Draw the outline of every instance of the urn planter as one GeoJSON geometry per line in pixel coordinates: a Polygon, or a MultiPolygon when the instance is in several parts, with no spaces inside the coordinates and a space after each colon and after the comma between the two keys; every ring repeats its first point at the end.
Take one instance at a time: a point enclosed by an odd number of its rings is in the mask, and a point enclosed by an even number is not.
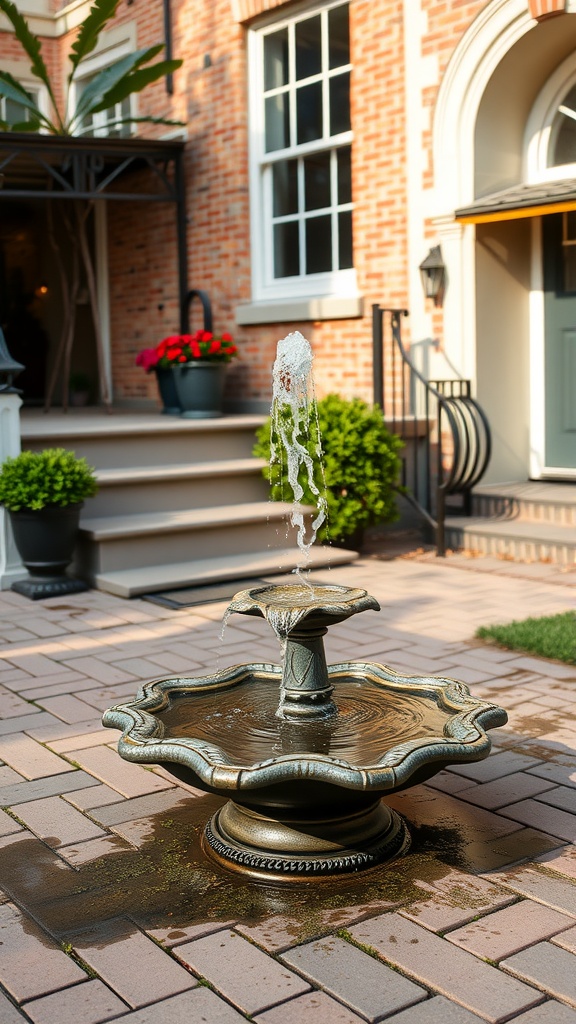
{"type": "Polygon", "coordinates": [[[80,514],[83,502],[63,507],[53,505],[38,509],[23,508],[9,513],[15,542],[22,561],[30,575],[28,579],[15,582],[12,586],[13,590],[33,600],[80,592],[89,589],[85,583],[66,574],[66,569],[72,560],[78,532],[80,514]]]}
{"type": "Polygon", "coordinates": [[[198,361],[185,363],[174,368],[174,375],[181,414],[185,418],[199,419],[220,417],[222,415],[223,397],[226,367],[224,363],[198,361]]]}

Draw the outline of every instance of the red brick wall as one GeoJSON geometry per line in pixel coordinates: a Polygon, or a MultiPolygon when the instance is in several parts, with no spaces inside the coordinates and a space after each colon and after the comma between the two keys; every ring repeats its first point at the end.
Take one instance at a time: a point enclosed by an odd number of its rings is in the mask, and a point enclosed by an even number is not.
{"type": "MultiPolygon", "coordinates": [[[[172,0],[174,55],[184,58],[184,65],[174,76],[174,96],[167,95],[164,79],[138,95],[140,115],[168,116],[186,121],[188,140],[186,155],[189,286],[207,289],[212,299],[216,331],[230,330],[238,342],[242,358],[229,368],[229,389],[249,400],[266,400],[270,393],[270,370],[277,340],[298,328],[313,344],[318,394],[333,390],[372,399],[371,303],[402,306],[407,304],[405,87],[403,53],[403,0],[356,0],[350,5],[353,73],[352,89],[354,237],[359,292],[364,296],[365,314],[362,319],[235,328],[234,313],[237,303],[251,299],[251,272],[249,230],[246,29],[234,19],[232,0],[172,0]]],[[[174,212],[164,204],[110,205],[108,216],[113,368],[117,398],[135,398],[153,394],[152,382],[133,364],[136,352],[178,328],[174,212]]],[[[487,0],[421,0],[428,22],[421,55],[437,54],[441,76],[458,41],[487,0]]],[[[138,48],[163,40],[162,4],[129,4],[122,0],[114,26],[136,20],[138,48]]],[[[428,189],[434,181],[430,130],[423,136],[428,159],[421,186],[428,189]]],[[[18,49],[12,36],[0,34],[0,54],[11,55],[18,49]]],[[[46,51],[59,49],[61,62],[70,45],[68,37],[53,45],[47,40],[46,51]]],[[[162,126],[140,126],[139,134],[160,136],[168,130],[162,126]]],[[[433,110],[438,87],[425,89],[422,102],[433,110]]],[[[435,313],[435,331],[442,336],[441,310],[435,313]]],[[[437,242],[430,226],[430,244],[437,242]]]]}

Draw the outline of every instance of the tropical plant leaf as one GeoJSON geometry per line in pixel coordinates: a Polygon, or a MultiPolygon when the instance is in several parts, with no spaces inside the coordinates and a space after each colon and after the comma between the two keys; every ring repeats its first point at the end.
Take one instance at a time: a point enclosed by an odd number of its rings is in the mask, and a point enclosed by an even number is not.
{"type": "Polygon", "coordinates": [[[97,104],[101,102],[103,97],[124,77],[131,72],[156,56],[163,48],[163,43],[158,45],[129,54],[98,73],[81,94],[69,122],[69,128],[86,116],[94,112],[97,104]]]}
{"type": "Polygon", "coordinates": [[[140,91],[150,84],[178,69],[182,64],[182,60],[166,60],[158,63],[148,68],[143,68],[125,76],[103,96],[100,102],[90,108],[90,113],[96,113],[107,109],[131,95],[140,91]]]}
{"type": "MultiPolygon", "coordinates": [[[[43,113],[24,87],[11,75],[7,72],[0,71],[0,95],[17,103],[26,109],[30,111],[31,115],[30,123],[38,125],[38,129],[42,124],[52,132],[56,132],[57,130],[43,113]]],[[[37,128],[26,128],[27,131],[38,130],[37,128]]]]}
{"type": "Polygon", "coordinates": [[[69,58],[72,65],[72,70],[68,78],[69,85],[81,60],[94,50],[101,32],[106,24],[115,14],[120,0],[96,0],[82,23],[77,36],[71,47],[69,58]]]}
{"type": "Polygon", "coordinates": [[[30,29],[26,20],[19,12],[12,0],[0,0],[0,9],[6,16],[11,23],[15,31],[16,37],[31,60],[31,71],[34,76],[40,79],[46,87],[55,110],[61,127],[63,127],[58,110],[49,75],[41,53],[41,41],[30,29]]]}

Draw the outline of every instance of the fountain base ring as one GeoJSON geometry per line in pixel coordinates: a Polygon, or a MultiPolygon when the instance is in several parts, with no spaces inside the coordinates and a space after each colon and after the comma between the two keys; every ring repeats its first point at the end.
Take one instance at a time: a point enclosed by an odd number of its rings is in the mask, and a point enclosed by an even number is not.
{"type": "Polygon", "coordinates": [[[337,818],[323,819],[271,818],[229,801],[211,819],[205,827],[204,842],[206,852],[222,866],[235,871],[281,880],[364,870],[394,859],[407,851],[411,839],[402,817],[378,800],[367,810],[337,818]]]}

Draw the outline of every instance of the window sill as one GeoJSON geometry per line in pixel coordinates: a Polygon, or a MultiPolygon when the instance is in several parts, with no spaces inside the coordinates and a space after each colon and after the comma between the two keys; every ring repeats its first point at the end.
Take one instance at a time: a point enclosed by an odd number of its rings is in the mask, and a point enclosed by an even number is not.
{"type": "Polygon", "coordinates": [[[362,318],[364,304],[362,295],[352,297],[321,297],[299,298],[241,304],[236,307],[235,315],[236,323],[240,326],[256,324],[277,323],[299,321],[314,321],[362,318]]]}

